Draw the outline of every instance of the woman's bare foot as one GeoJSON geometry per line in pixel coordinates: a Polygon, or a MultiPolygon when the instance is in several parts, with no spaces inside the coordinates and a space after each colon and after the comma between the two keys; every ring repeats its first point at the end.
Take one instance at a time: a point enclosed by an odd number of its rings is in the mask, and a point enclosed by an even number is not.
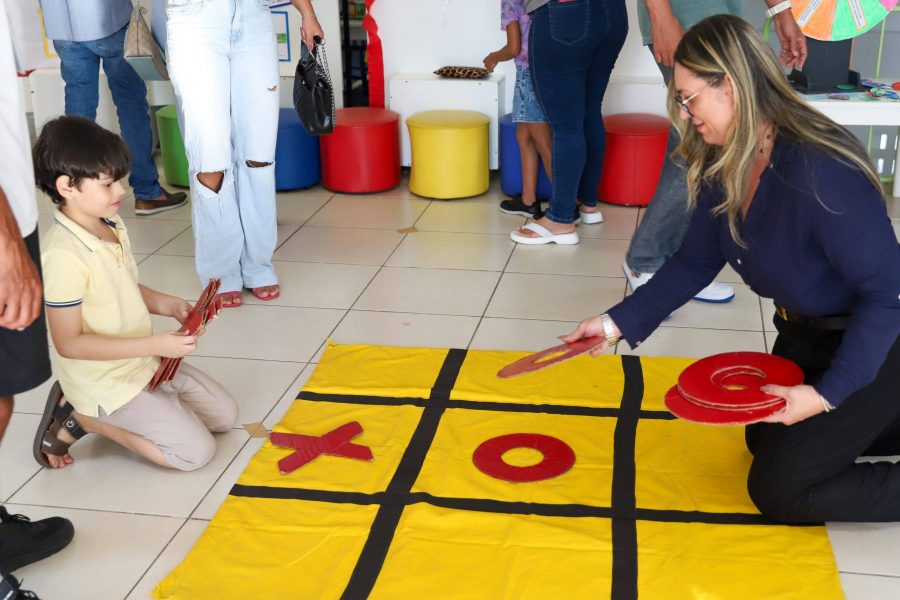
{"type": "MultiPolygon", "coordinates": [[[[550,231],[552,234],[557,235],[571,233],[575,231],[575,224],[564,224],[555,222],[544,216],[534,222],[550,231]]],[[[517,234],[524,237],[533,238],[538,238],[542,236],[530,230],[519,227],[516,231],[517,234]]]]}
{"type": "Polygon", "coordinates": [[[241,295],[240,291],[235,291],[233,292],[225,292],[217,294],[216,299],[221,298],[222,302],[221,305],[223,308],[234,307],[239,307],[242,303],[241,295]]]}
{"type": "Polygon", "coordinates": [[[272,300],[280,296],[280,287],[277,283],[273,285],[263,286],[255,288],[251,288],[251,294],[258,299],[266,301],[268,300],[272,300]]]}
{"type": "Polygon", "coordinates": [[[600,211],[599,205],[587,206],[578,201],[577,206],[579,211],[585,213],[592,214],[600,211]]]}

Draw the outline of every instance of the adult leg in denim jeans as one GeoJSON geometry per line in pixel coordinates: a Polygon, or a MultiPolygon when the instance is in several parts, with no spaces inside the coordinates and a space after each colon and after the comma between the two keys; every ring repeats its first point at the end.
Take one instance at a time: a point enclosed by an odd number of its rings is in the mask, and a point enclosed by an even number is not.
{"type": "MultiPolygon", "coordinates": [[[[670,126],[665,158],[656,190],[632,239],[623,267],[632,290],[645,283],[680,247],[689,226],[691,214],[687,199],[686,171],[681,160],[672,156],[680,141],[679,135],[674,127],[670,126]]],[[[734,296],[733,286],[717,282],[713,282],[697,295],[694,299],[712,302],[723,302],[731,300],[734,296]]],[[[674,68],[657,63],[667,86],[671,80],[674,68]]],[[[647,47],[653,55],[653,45],[647,47]]]]}
{"type": "Polygon", "coordinates": [[[61,75],[65,83],[65,114],[83,117],[92,121],[96,120],[96,113],[99,101],[99,79],[100,57],[91,50],[85,42],[60,41],[54,41],[54,47],[60,58],[61,75]]]}
{"type": "MultiPolygon", "coordinates": [[[[654,273],[678,250],[689,225],[691,213],[688,206],[687,195],[686,174],[682,162],[671,158],[680,140],[677,131],[670,126],[666,154],[657,188],[649,205],[645,210],[642,220],[632,239],[626,258],[627,266],[639,273],[654,273]]],[[[657,63],[667,86],[671,81],[673,68],[657,63]]],[[[649,46],[651,55],[654,49],[649,46]]]]}
{"type": "Polygon", "coordinates": [[[261,300],[278,295],[277,279],[272,262],[277,236],[274,165],[279,105],[279,77],[276,40],[269,9],[260,6],[256,0],[238,0],[242,11],[242,22],[240,34],[234,38],[231,55],[231,118],[234,144],[233,167],[238,207],[240,213],[244,242],[240,260],[243,285],[252,290],[261,300]]]}
{"type": "MultiPolygon", "coordinates": [[[[553,194],[547,214],[539,223],[555,234],[574,231],[573,222],[577,213],[576,194],[588,184],[582,179],[589,154],[586,130],[589,126],[595,136],[598,121],[586,119],[588,113],[595,110],[599,120],[600,106],[611,69],[627,31],[627,21],[622,0],[572,0],[565,3],[553,2],[533,11],[529,53],[534,86],[553,131],[553,194]]],[[[597,140],[592,140],[590,157],[592,161],[602,160],[602,150],[598,152],[597,140]]],[[[593,163],[587,170],[588,176],[599,175],[599,167],[593,163]]],[[[537,237],[530,232],[519,230],[519,236],[537,237]]]]}
{"type": "Polygon", "coordinates": [[[157,199],[162,193],[158,180],[157,168],[152,156],[152,141],[146,85],[130,65],[125,61],[123,53],[126,27],[114,34],[102,39],[87,43],[97,55],[101,57],[103,66],[117,111],[122,136],[131,151],[132,157],[132,169],[128,179],[137,199],[157,199]]]}
{"type": "Polygon", "coordinates": [[[187,12],[170,11],[167,17],[168,66],[179,109],[179,122],[183,135],[191,177],[192,215],[197,273],[203,285],[211,278],[222,278],[221,292],[226,295],[226,305],[239,305],[241,286],[240,259],[244,243],[234,184],[231,121],[231,73],[230,58],[232,34],[231,2],[211,0],[198,9],[187,12]]]}

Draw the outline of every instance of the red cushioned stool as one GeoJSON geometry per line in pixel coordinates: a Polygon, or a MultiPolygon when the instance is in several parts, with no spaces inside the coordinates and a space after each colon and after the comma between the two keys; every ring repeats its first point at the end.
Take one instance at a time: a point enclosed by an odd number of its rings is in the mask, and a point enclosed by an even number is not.
{"type": "Polygon", "coordinates": [[[399,115],[392,111],[380,108],[355,107],[336,110],[336,121],[333,133],[320,137],[320,149],[322,169],[322,184],[328,189],[339,192],[360,193],[384,191],[398,186],[400,181],[400,158],[399,115]]]}
{"type": "Polygon", "coordinates": [[[657,186],[665,155],[669,129],[668,119],[656,115],[637,113],[625,113],[605,117],[606,147],[601,177],[598,188],[598,197],[606,203],[634,206],[645,206],[650,203],[657,186]]]}

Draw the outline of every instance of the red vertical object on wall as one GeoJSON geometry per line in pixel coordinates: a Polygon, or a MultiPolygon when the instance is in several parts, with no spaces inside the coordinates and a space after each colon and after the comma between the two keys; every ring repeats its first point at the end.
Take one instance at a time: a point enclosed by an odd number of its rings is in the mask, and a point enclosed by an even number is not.
{"type": "Polygon", "coordinates": [[[361,25],[368,35],[367,55],[369,86],[369,103],[370,107],[384,108],[385,104],[384,89],[384,75],[383,54],[381,40],[378,34],[378,26],[371,14],[371,8],[376,0],[365,0],[366,14],[361,25]]]}

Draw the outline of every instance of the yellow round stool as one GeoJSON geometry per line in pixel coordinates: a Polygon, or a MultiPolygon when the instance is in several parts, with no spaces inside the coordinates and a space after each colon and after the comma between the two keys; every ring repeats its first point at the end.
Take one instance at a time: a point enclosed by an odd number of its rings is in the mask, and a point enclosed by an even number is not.
{"type": "Polygon", "coordinates": [[[436,110],[417,113],[406,120],[409,131],[412,157],[409,190],[419,196],[440,199],[464,198],[481,194],[487,191],[489,186],[489,146],[488,129],[490,121],[489,117],[479,112],[456,110],[436,110]]]}

